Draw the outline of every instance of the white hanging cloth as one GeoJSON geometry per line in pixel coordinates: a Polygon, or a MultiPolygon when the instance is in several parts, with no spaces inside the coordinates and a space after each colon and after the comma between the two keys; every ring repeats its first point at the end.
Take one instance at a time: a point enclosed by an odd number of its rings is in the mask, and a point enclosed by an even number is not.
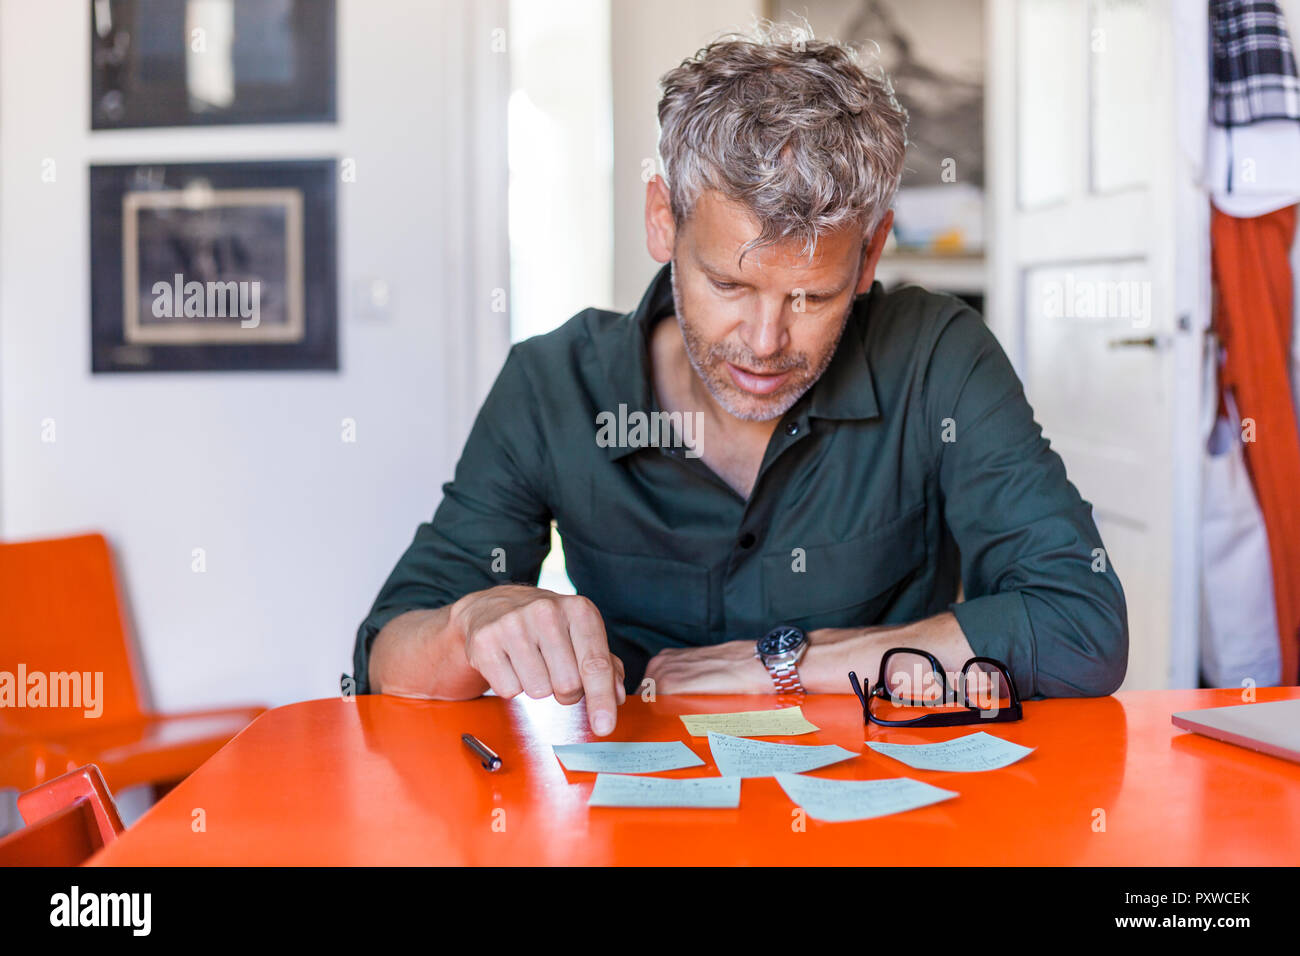
{"type": "Polygon", "coordinates": [[[1217,346],[1206,349],[1204,401],[1202,434],[1206,436],[1202,466],[1200,654],[1202,679],[1212,687],[1240,687],[1247,679],[1262,688],[1281,684],[1281,663],[1267,534],[1245,463],[1240,418],[1231,392],[1224,393],[1229,417],[1216,417],[1218,399],[1217,378],[1217,346]]]}

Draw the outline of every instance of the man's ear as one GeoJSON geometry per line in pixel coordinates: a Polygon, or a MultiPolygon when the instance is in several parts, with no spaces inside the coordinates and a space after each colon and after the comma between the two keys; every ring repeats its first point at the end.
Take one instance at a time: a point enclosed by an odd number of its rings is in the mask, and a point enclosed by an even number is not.
{"type": "Polygon", "coordinates": [[[891,229],[894,216],[892,209],[887,211],[878,225],[874,234],[866,246],[863,264],[855,294],[862,294],[869,291],[874,280],[876,267],[891,229]]]}
{"type": "Polygon", "coordinates": [[[663,179],[656,174],[647,184],[645,211],[646,240],[648,252],[657,263],[667,263],[672,259],[675,240],[675,223],[673,218],[669,191],[663,179]]]}

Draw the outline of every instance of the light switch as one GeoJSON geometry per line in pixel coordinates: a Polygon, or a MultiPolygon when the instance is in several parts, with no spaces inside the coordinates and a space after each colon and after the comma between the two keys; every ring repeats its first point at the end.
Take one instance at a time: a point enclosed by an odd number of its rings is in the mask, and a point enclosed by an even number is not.
{"type": "Polygon", "coordinates": [[[358,319],[366,321],[387,321],[391,318],[392,295],[391,286],[387,279],[380,277],[364,277],[353,281],[353,314],[358,319]]]}

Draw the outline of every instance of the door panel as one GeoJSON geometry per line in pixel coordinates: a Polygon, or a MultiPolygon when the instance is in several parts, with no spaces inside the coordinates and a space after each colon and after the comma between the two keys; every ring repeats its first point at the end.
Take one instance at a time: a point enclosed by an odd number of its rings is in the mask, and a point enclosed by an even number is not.
{"type": "Polygon", "coordinates": [[[1177,315],[1186,297],[1175,287],[1179,250],[1175,225],[1184,165],[1177,162],[1171,0],[992,0],[990,11],[990,133],[993,283],[990,295],[990,321],[1016,365],[1037,418],[1083,497],[1091,503],[1108,555],[1126,591],[1131,649],[1124,689],[1184,686],[1193,682],[1196,554],[1175,522],[1175,503],[1190,500],[1184,484],[1200,475],[1193,437],[1198,403],[1187,399],[1186,383],[1180,377],[1184,356],[1199,351],[1199,332],[1177,315]]]}

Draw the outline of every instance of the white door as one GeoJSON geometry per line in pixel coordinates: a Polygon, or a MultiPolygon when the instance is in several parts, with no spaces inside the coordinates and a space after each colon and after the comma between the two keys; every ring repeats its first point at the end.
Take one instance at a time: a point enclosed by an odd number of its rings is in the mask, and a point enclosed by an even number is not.
{"type": "Polygon", "coordinates": [[[1091,502],[1107,553],[1124,587],[1129,611],[1130,653],[1125,689],[1195,686],[1199,488],[1198,413],[1208,258],[1208,211],[1178,141],[1185,131],[1181,110],[1205,100],[1205,86],[1176,82],[1175,56],[1208,57],[1203,34],[1189,36],[1169,0],[991,0],[989,10],[990,323],[1016,365],[1036,416],[1084,498],[1091,502]]]}

